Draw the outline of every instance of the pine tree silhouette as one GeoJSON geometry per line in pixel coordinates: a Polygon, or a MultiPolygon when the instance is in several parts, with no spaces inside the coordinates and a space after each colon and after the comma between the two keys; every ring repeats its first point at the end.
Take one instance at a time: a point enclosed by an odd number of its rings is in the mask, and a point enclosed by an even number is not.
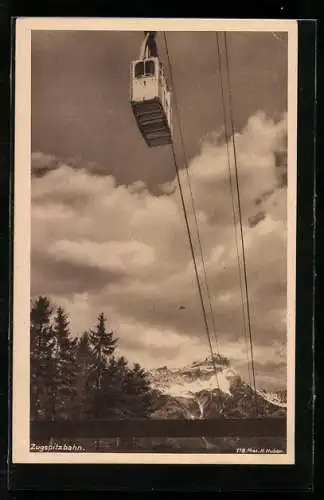
{"type": "Polygon", "coordinates": [[[53,308],[48,298],[40,296],[32,303],[30,318],[30,366],[31,380],[30,385],[31,391],[30,395],[31,399],[30,410],[32,419],[40,418],[49,419],[54,419],[56,414],[56,374],[54,354],[55,343],[51,319],[53,308]]]}
{"type": "Polygon", "coordinates": [[[133,368],[127,372],[123,385],[124,391],[127,396],[126,403],[127,401],[127,412],[129,417],[142,418],[148,418],[152,411],[154,402],[154,394],[151,388],[150,383],[145,370],[137,363],[135,363],[133,368]]]}
{"type": "Polygon", "coordinates": [[[84,332],[78,340],[76,348],[76,370],[77,374],[76,381],[76,392],[77,396],[73,411],[74,416],[78,418],[90,416],[91,418],[91,410],[89,406],[91,398],[91,392],[94,388],[92,373],[94,365],[94,358],[92,354],[89,339],[89,332],[84,332]]]}
{"type": "Polygon", "coordinates": [[[69,327],[69,319],[62,306],[59,306],[56,311],[56,314],[53,321],[53,332],[55,339],[56,382],[57,386],[57,407],[60,417],[66,418],[71,417],[71,413],[76,396],[76,379],[77,375],[76,356],[77,339],[73,339],[69,327]]]}
{"type": "Polygon", "coordinates": [[[106,319],[103,313],[100,313],[98,317],[96,328],[89,333],[89,344],[92,356],[93,356],[93,363],[91,367],[89,381],[93,388],[91,396],[91,401],[92,413],[95,418],[99,418],[104,413],[104,409],[106,406],[105,401],[108,397],[106,389],[103,384],[103,381],[108,364],[108,358],[114,354],[117,339],[115,339],[112,331],[107,331],[106,326],[106,319]]]}

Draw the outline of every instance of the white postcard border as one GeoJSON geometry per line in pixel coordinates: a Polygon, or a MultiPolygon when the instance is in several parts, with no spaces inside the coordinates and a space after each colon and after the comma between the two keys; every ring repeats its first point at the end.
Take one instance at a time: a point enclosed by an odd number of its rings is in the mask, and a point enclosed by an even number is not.
{"type": "Polygon", "coordinates": [[[225,20],[149,19],[59,18],[18,18],[16,24],[15,83],[15,123],[14,214],[13,311],[12,315],[13,329],[12,446],[12,463],[109,463],[204,464],[295,464],[295,394],[294,390],[295,370],[295,290],[296,270],[297,140],[297,103],[298,33],[297,20],[225,20]],[[30,386],[29,363],[30,269],[31,225],[31,30],[145,30],[150,29],[172,31],[233,31],[288,32],[288,198],[287,202],[288,224],[288,244],[287,267],[288,290],[287,325],[288,336],[287,358],[287,454],[198,454],[132,453],[34,453],[29,451],[29,394],[30,386]]]}

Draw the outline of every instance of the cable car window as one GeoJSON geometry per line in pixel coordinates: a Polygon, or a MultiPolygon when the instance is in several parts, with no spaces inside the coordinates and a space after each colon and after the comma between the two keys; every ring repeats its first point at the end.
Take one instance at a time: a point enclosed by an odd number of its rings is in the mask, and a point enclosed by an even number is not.
{"type": "Polygon", "coordinates": [[[140,61],[142,62],[138,62],[135,66],[135,77],[138,78],[144,75],[144,62],[140,61]]]}
{"type": "Polygon", "coordinates": [[[147,60],[146,62],[142,61],[138,62],[135,66],[134,72],[135,78],[140,78],[144,76],[154,76],[155,74],[155,62],[152,60],[147,60]]]}
{"type": "Polygon", "coordinates": [[[155,72],[155,65],[153,60],[147,60],[145,64],[145,75],[148,76],[154,76],[155,72]]]}

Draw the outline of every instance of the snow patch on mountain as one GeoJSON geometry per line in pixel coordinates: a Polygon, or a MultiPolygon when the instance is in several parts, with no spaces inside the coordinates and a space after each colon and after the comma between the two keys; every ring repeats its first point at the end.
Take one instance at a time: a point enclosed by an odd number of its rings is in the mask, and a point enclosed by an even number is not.
{"type": "Polygon", "coordinates": [[[212,374],[209,379],[202,380],[198,378],[190,382],[180,380],[168,386],[156,384],[156,388],[160,390],[164,394],[165,394],[177,397],[192,397],[196,394],[202,391],[212,391],[218,388],[223,392],[231,396],[230,387],[230,383],[224,372],[220,372],[216,375],[212,374]]]}
{"type": "Polygon", "coordinates": [[[233,379],[237,374],[228,364],[225,358],[218,357],[213,363],[210,359],[192,362],[194,363],[181,369],[169,369],[165,366],[151,371],[152,386],[163,394],[178,397],[193,397],[198,393],[202,391],[214,391],[218,389],[231,396],[231,383],[233,379]]]}
{"type": "Polygon", "coordinates": [[[286,408],[287,408],[287,402],[281,399],[280,398],[276,393],[267,392],[263,390],[257,390],[258,394],[259,394],[265,399],[269,402],[279,407],[286,408]]]}

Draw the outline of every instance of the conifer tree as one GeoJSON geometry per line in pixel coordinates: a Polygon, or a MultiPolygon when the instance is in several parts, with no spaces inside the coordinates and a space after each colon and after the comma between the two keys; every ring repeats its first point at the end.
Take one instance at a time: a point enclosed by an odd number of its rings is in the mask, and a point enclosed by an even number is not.
{"type": "Polygon", "coordinates": [[[71,416],[71,412],[76,394],[76,379],[77,375],[76,370],[76,349],[77,339],[72,338],[69,326],[69,319],[62,306],[59,306],[56,311],[53,323],[53,333],[55,337],[55,350],[56,372],[57,396],[57,410],[61,418],[71,416]]]}
{"type": "Polygon", "coordinates": [[[106,360],[108,356],[111,356],[114,352],[117,339],[114,339],[113,333],[112,331],[108,332],[106,329],[106,319],[104,313],[100,313],[98,317],[97,324],[95,330],[90,330],[89,341],[92,348],[93,354],[98,361],[106,360]]]}
{"type": "Polygon", "coordinates": [[[112,356],[115,350],[117,339],[115,339],[112,331],[107,331],[106,326],[106,318],[102,312],[98,317],[96,328],[89,333],[89,343],[93,360],[89,381],[93,388],[91,400],[91,405],[93,416],[97,419],[103,412],[105,398],[108,399],[106,392],[107,387],[103,385],[104,378],[105,377],[108,364],[108,358],[112,356]]]}
{"type": "Polygon", "coordinates": [[[89,415],[89,402],[91,398],[91,390],[93,387],[91,383],[91,370],[94,365],[94,361],[89,342],[89,332],[84,332],[78,340],[76,347],[76,370],[77,374],[76,381],[76,390],[77,398],[74,407],[74,415],[78,417],[89,415]]]}
{"type": "Polygon", "coordinates": [[[114,356],[110,356],[103,378],[102,405],[101,407],[104,418],[123,418],[127,416],[127,395],[124,389],[125,382],[129,370],[127,360],[123,357],[117,358],[114,356]]]}
{"type": "Polygon", "coordinates": [[[39,418],[50,419],[55,418],[56,408],[55,402],[56,398],[55,368],[54,351],[55,345],[53,331],[51,323],[51,317],[53,310],[51,303],[47,297],[39,296],[32,304],[30,318],[30,356],[31,394],[31,419],[39,418]]]}
{"type": "Polygon", "coordinates": [[[129,417],[142,418],[148,418],[152,412],[154,401],[154,394],[151,388],[147,373],[138,363],[135,363],[133,368],[127,372],[124,383],[124,391],[127,396],[127,413],[129,417]]]}

